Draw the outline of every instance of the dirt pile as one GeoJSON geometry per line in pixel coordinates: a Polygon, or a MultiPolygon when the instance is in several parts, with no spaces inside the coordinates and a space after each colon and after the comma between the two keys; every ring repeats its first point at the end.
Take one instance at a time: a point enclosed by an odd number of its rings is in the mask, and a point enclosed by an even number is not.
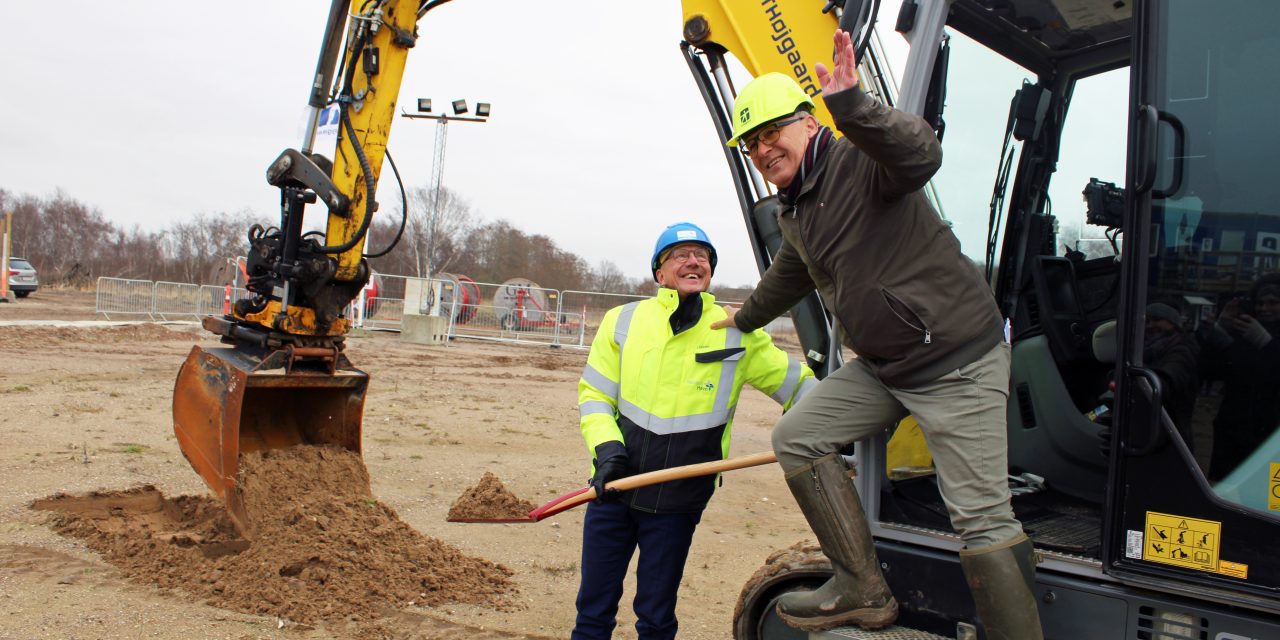
{"type": "Polygon", "coordinates": [[[537,506],[527,500],[518,498],[507,488],[495,474],[486,471],[479,483],[465,491],[451,506],[447,516],[448,521],[486,520],[493,519],[524,518],[537,506]]]}
{"type": "Polygon", "coordinates": [[[459,549],[419,533],[401,521],[395,511],[371,497],[366,469],[358,455],[337,447],[302,446],[244,454],[241,463],[241,489],[254,532],[252,542],[239,538],[220,502],[211,498],[187,496],[167,499],[154,487],[79,496],[60,495],[35,502],[31,507],[58,513],[54,527],[62,534],[80,538],[134,581],[190,592],[221,608],[302,622],[377,618],[411,602],[425,606],[465,602],[509,611],[516,590],[507,567],[463,554],[459,549]]]}

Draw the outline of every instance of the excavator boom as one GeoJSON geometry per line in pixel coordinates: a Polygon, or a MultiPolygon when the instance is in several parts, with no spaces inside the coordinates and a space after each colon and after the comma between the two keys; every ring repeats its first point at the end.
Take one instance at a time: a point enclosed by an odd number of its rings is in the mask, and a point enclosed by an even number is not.
{"type": "Polygon", "coordinates": [[[246,537],[253,537],[252,514],[247,514],[238,491],[241,454],[300,445],[336,445],[360,453],[363,403],[370,378],[351,364],[342,351],[349,325],[341,312],[371,277],[363,249],[376,205],[373,200],[409,49],[415,45],[417,20],[423,9],[418,0],[378,0],[364,3],[352,14],[349,0],[333,0],[309,101],[312,113],[300,150],[285,149],[267,169],[267,181],[281,190],[280,227],[250,229],[246,273],[251,297],[237,302],[227,316],[206,318],[203,325],[230,346],[209,350],[195,345],[177,375],[173,402],[174,429],[182,452],[213,492],[223,500],[237,529],[246,537]],[[333,160],[312,151],[318,113],[333,100],[341,113],[338,143],[333,160]],[[318,200],[329,210],[323,244],[302,229],[304,207],[318,200]]]}

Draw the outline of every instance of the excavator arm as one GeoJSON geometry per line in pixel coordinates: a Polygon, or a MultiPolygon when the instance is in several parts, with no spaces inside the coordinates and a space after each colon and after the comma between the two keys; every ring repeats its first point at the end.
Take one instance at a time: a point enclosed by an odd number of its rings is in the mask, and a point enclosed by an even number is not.
{"type": "Polygon", "coordinates": [[[415,43],[420,0],[386,0],[364,3],[350,18],[345,45],[338,49],[350,4],[349,0],[333,1],[309,101],[311,113],[301,150],[287,149],[267,168],[267,181],[281,191],[281,224],[272,230],[254,228],[250,233],[248,288],[255,296],[237,303],[231,318],[209,323],[215,332],[244,340],[271,343],[299,343],[326,347],[340,343],[349,326],[340,313],[369,279],[369,268],[363,256],[368,230],[377,207],[374,198],[408,53],[415,43]],[[330,159],[311,151],[319,112],[335,100],[339,115],[339,134],[335,157],[330,159]],[[319,200],[328,210],[328,221],[322,244],[315,234],[302,233],[304,207],[319,200]]]}
{"type": "Polygon", "coordinates": [[[253,535],[252,514],[247,514],[238,489],[239,457],[246,452],[308,444],[331,444],[360,452],[363,405],[369,376],[354,367],[342,351],[349,326],[342,312],[371,276],[363,251],[376,206],[374,198],[408,53],[416,41],[416,24],[423,12],[448,0],[367,0],[352,11],[349,0],[333,0],[309,97],[310,116],[300,149],[286,149],[267,167],[267,181],[280,190],[280,226],[267,229],[256,225],[250,231],[246,264],[247,286],[253,297],[237,302],[227,316],[206,318],[202,324],[230,346],[217,348],[194,347],[179,372],[174,391],[174,431],[185,457],[226,506],[238,530],[248,538],[253,535]],[[341,125],[334,159],[312,150],[320,115],[331,102],[337,102],[341,125]],[[319,202],[328,209],[327,231],[303,233],[303,215],[307,205],[319,202]]]}

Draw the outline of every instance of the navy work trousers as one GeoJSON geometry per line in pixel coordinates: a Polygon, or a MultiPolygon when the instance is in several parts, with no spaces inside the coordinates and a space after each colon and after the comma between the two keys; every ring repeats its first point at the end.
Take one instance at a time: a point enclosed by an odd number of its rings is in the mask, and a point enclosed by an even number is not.
{"type": "Polygon", "coordinates": [[[632,556],[638,546],[637,588],[633,602],[638,638],[642,640],[670,640],[676,637],[678,623],[675,615],[677,595],[693,534],[703,512],[656,514],[631,509],[624,502],[589,503],[584,521],[581,582],[576,604],[578,613],[571,640],[609,640],[616,625],[616,616],[623,591],[623,583],[632,556]]]}

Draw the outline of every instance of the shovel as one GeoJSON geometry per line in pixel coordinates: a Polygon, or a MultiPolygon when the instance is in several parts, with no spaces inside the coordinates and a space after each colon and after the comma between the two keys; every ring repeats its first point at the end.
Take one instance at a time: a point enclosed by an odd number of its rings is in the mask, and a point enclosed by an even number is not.
{"type": "MultiPolygon", "coordinates": [[[[670,481],[702,476],[777,462],[775,454],[771,451],[733,458],[670,468],[626,477],[608,483],[605,488],[623,491],[670,481]]],[[[531,511],[527,516],[510,518],[461,518],[450,521],[474,523],[523,523],[536,522],[593,500],[597,497],[595,488],[588,486],[563,495],[531,511]]]]}

